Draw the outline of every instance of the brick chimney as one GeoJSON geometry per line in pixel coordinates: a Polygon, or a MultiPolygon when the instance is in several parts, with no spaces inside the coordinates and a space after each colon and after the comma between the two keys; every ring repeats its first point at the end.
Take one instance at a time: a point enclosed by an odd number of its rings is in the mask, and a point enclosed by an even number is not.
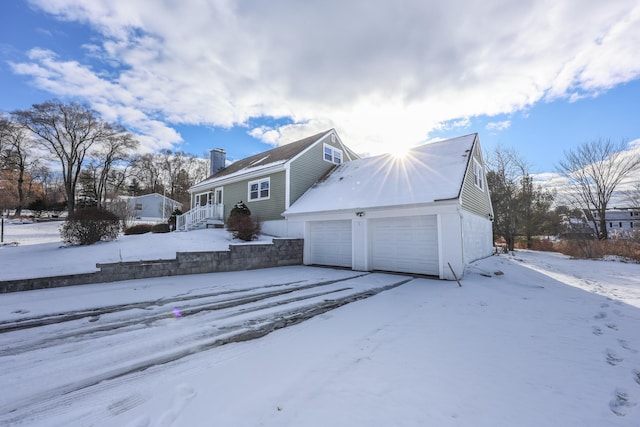
{"type": "Polygon", "coordinates": [[[213,175],[225,168],[226,158],[226,152],[221,148],[216,148],[210,151],[210,175],[213,175]]]}

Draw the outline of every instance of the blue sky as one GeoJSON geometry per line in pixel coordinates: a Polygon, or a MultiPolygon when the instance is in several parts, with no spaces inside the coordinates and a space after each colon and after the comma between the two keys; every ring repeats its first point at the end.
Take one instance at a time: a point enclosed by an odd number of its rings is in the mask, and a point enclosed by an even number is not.
{"type": "Polygon", "coordinates": [[[322,2],[190,0],[171,2],[116,0],[20,0],[0,2],[3,24],[0,28],[0,110],[13,111],[53,98],[86,102],[109,121],[117,121],[138,135],[146,152],[168,147],[201,155],[213,147],[223,147],[232,161],[335,126],[345,143],[361,154],[377,154],[438,139],[478,132],[486,152],[499,144],[516,149],[531,165],[533,172],[552,172],[566,149],[596,138],[640,140],[640,120],[637,103],[640,98],[640,6],[636,0],[609,2],[586,0],[525,4],[504,0],[435,2],[402,0],[389,2],[327,0],[322,2]]]}

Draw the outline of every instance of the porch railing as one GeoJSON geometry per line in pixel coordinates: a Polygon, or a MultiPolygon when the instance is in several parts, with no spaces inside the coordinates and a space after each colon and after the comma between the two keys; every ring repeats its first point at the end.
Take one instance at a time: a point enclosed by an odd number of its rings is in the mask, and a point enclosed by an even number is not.
{"type": "Polygon", "coordinates": [[[224,204],[208,204],[201,206],[197,206],[176,218],[176,229],[182,231],[187,231],[208,219],[220,220],[224,219],[224,204]]]}

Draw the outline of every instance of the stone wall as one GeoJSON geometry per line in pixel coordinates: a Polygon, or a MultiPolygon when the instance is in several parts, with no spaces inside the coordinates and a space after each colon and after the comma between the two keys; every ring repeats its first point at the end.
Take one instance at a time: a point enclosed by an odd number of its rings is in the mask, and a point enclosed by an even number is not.
{"type": "Polygon", "coordinates": [[[274,238],[272,244],[254,244],[230,245],[228,251],[203,252],[178,252],[175,259],[139,261],[102,264],[95,264],[100,271],[93,273],[4,281],[0,282],[0,293],[4,293],[87,284],[169,276],[247,270],[292,265],[301,265],[303,261],[303,239],[288,239],[274,238]]]}

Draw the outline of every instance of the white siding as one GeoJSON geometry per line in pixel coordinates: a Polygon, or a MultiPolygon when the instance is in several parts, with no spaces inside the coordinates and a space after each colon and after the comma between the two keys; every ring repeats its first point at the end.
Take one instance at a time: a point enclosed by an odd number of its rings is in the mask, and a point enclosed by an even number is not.
{"type": "Polygon", "coordinates": [[[492,232],[492,222],[488,219],[462,210],[463,228],[463,239],[464,243],[463,248],[465,264],[491,255],[493,251],[492,232]]]}

